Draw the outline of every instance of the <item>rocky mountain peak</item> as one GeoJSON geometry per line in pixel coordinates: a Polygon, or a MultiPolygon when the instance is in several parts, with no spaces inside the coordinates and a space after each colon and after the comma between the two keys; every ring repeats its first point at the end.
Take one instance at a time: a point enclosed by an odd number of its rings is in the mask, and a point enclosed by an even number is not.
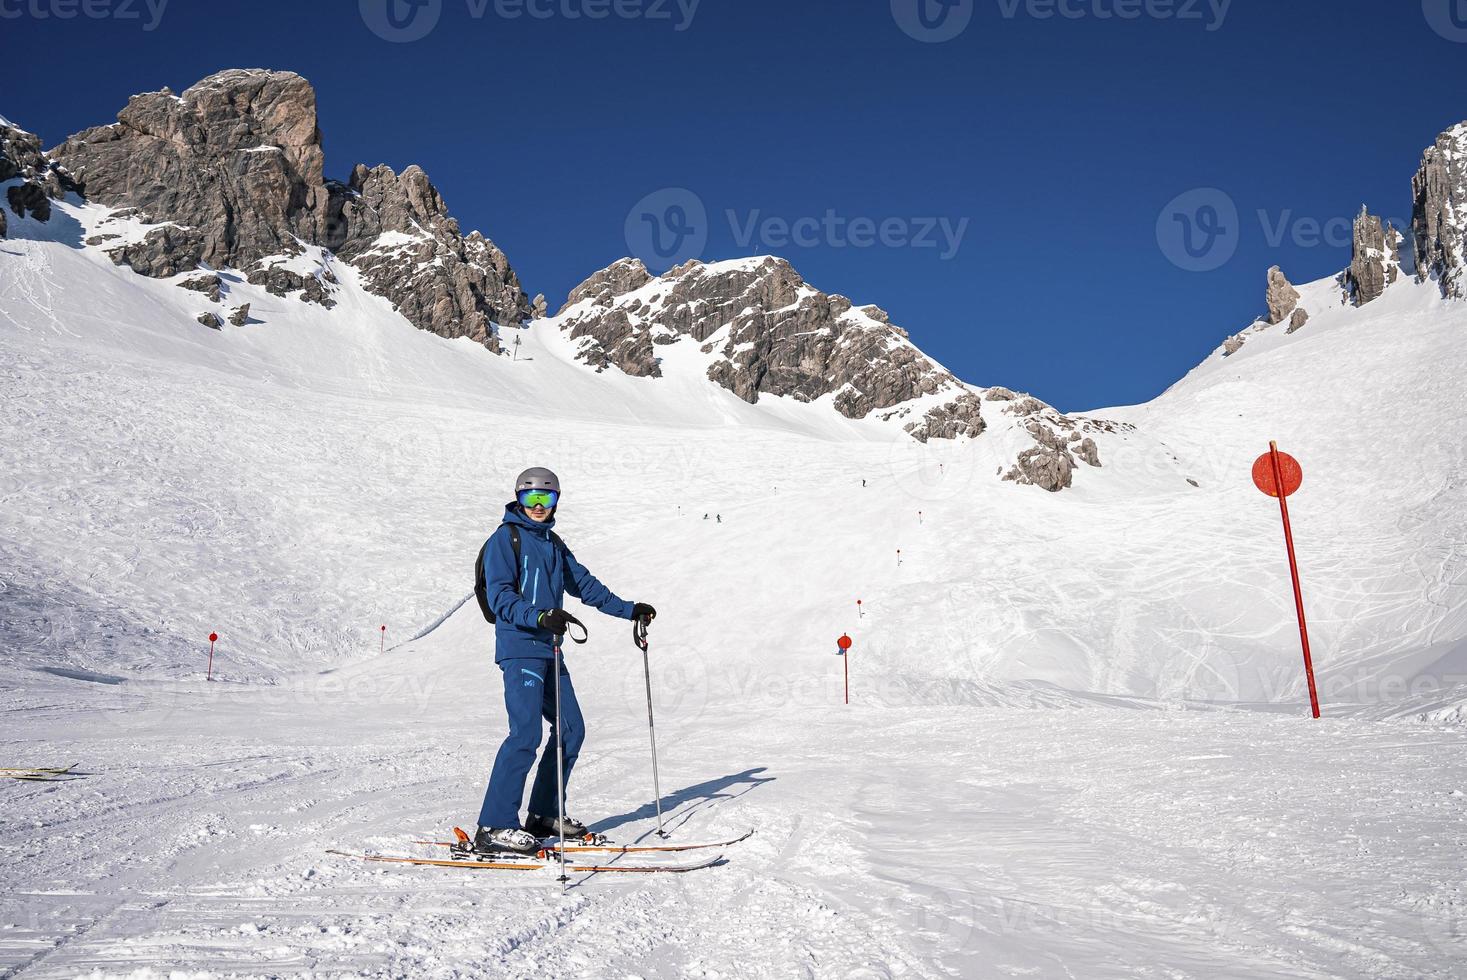
{"type": "Polygon", "coordinates": [[[1001,388],[977,389],[967,385],[923,354],[880,306],[855,306],[848,297],[825,293],[806,282],[789,262],[773,255],[711,263],[692,260],[655,278],[638,259],[625,258],[592,275],[576,288],[551,324],[578,342],[577,358],[600,371],[614,368],[636,377],[662,377],[661,347],[691,341],[703,356],[707,378],[752,404],[769,395],[809,402],[828,397],[835,410],[852,419],[874,418],[898,423],[915,440],[976,438],[991,425],[984,413],[1028,439],[1031,448],[1020,452],[1004,478],[1057,491],[1068,486],[1078,462],[1100,466],[1095,443],[1085,434],[1107,431],[1108,423],[1066,417],[1036,399],[1001,388]]]}
{"type": "Polygon", "coordinates": [[[1467,263],[1467,121],[1443,133],[1424,153],[1420,167],[1412,182],[1413,198],[1413,226],[1418,279],[1438,281],[1445,297],[1458,298],[1464,296],[1464,267],[1467,263]]]}
{"type": "Polygon", "coordinates": [[[369,289],[389,299],[418,328],[449,337],[469,336],[495,350],[494,322],[518,323],[529,316],[530,306],[505,255],[478,232],[464,237],[426,173],[414,165],[398,175],[386,167],[354,167],[347,184],[326,181],[314,88],[295,72],[232,68],[212,75],[176,95],[166,89],[133,97],[113,124],[80,132],[51,151],[52,160],[68,168],[85,197],[158,225],[143,237],[108,248],[112,260],[151,277],[170,277],[199,267],[234,268],[278,295],[299,292],[302,299],[330,306],[335,277],[326,263],[304,275],[288,262],[311,245],[328,249],[362,270],[369,289]]]}

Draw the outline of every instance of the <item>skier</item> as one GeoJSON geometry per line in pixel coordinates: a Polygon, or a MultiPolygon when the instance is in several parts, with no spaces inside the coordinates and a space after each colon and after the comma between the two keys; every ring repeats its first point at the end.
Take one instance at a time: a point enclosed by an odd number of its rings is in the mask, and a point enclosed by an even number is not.
{"type": "Polygon", "coordinates": [[[561,605],[563,591],[614,617],[650,622],[657,614],[651,605],[620,599],[585,569],[553,531],[560,492],[558,477],[548,469],[537,467],[524,471],[516,481],[516,499],[506,505],[502,523],[486,543],[483,568],[488,602],[495,615],[496,661],[502,672],[510,732],[496,755],[473,843],[477,851],[535,853],[542,837],[569,839],[585,836],[587,828],[566,816],[562,825],[557,819],[556,750],[563,743],[563,773],[567,782],[584,740],[584,722],[565,663],[561,665],[559,714],[562,731],[556,731],[555,679],[548,675],[554,664],[553,647],[566,632],[570,618],[561,605]],[[519,811],[527,777],[542,738],[541,716],[551,723],[551,732],[530,793],[527,821],[521,829],[519,811]],[[517,561],[510,528],[518,529],[519,553],[517,561]]]}

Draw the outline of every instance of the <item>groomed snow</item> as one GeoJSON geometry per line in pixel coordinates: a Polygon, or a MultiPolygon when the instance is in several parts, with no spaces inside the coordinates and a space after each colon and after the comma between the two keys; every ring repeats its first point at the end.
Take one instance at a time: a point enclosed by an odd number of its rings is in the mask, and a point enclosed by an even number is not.
{"type": "MultiPolygon", "coordinates": [[[[1467,971],[1467,901],[1460,876],[1466,840],[1467,509],[1463,509],[1467,309],[1406,281],[1364,311],[1321,306],[1303,331],[1257,333],[1234,358],[1215,355],[1153,404],[1089,413],[1137,426],[1101,440],[1102,467],[1058,496],[998,481],[1012,427],[962,445],[894,440],[895,427],[777,398],[751,406],[701,379],[696,343],[660,347],[669,376],[657,381],[589,371],[545,321],[523,332],[516,359],[416,332],[339,262],[335,310],[267,294],[226,270],[224,309],[249,301],[255,325],[212,331],[192,321],[205,298],[131,273],[81,243],[101,214],[63,201],[49,226],[18,218],[0,249],[0,700],[7,766],[80,764],[78,777],[57,783],[0,782],[0,968],[28,976],[151,973],[605,976],[1451,977],[1467,971]],[[472,824],[503,723],[489,632],[471,602],[413,643],[469,592],[472,556],[497,519],[512,475],[533,462],[553,465],[567,489],[558,530],[617,593],[658,605],[651,646],[664,800],[675,840],[759,830],[719,867],[685,877],[578,876],[564,899],[552,878],[381,867],[325,855],[328,847],[428,854],[415,840],[472,824]],[[1305,486],[1291,502],[1327,717],[1307,720],[1277,507],[1248,482],[1248,467],[1272,437],[1304,463],[1305,486]],[[841,704],[840,632],[851,633],[853,704],[841,704]],[[210,630],[220,632],[213,684],[203,680],[210,630]]],[[[573,786],[572,813],[626,842],[654,829],[641,661],[624,624],[588,611],[592,642],[568,655],[592,732],[573,786]]]]}

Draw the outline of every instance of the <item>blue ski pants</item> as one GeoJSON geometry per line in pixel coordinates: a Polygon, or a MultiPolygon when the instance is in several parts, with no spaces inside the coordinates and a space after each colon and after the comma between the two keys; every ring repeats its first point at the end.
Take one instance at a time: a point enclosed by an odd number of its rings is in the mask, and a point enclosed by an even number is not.
{"type": "MultiPolygon", "coordinates": [[[[520,828],[519,812],[527,777],[542,739],[542,719],[550,724],[550,735],[530,794],[528,812],[553,819],[557,812],[556,751],[560,733],[556,729],[554,661],[543,659],[508,659],[499,664],[503,675],[505,703],[510,731],[497,753],[478,823],[482,828],[520,828]]],[[[564,748],[563,774],[567,783],[586,735],[583,717],[567,670],[562,659],[560,680],[561,698],[560,714],[564,748]]]]}

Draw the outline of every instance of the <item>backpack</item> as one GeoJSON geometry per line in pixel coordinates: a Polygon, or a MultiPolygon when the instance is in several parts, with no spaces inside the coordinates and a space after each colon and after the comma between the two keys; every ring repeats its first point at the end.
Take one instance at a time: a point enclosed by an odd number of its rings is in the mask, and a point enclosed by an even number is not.
{"type": "MultiPolygon", "coordinates": [[[[474,591],[481,612],[486,622],[493,626],[496,622],[496,617],[488,602],[486,581],[484,571],[484,559],[491,536],[480,549],[475,566],[475,584],[474,591]]],[[[520,530],[518,526],[510,524],[509,529],[515,569],[521,564],[521,547],[520,530]]],[[[551,531],[549,536],[554,546],[561,549],[565,548],[564,543],[555,532],[551,531]]],[[[519,593],[518,579],[516,579],[515,593],[519,593]]]]}

